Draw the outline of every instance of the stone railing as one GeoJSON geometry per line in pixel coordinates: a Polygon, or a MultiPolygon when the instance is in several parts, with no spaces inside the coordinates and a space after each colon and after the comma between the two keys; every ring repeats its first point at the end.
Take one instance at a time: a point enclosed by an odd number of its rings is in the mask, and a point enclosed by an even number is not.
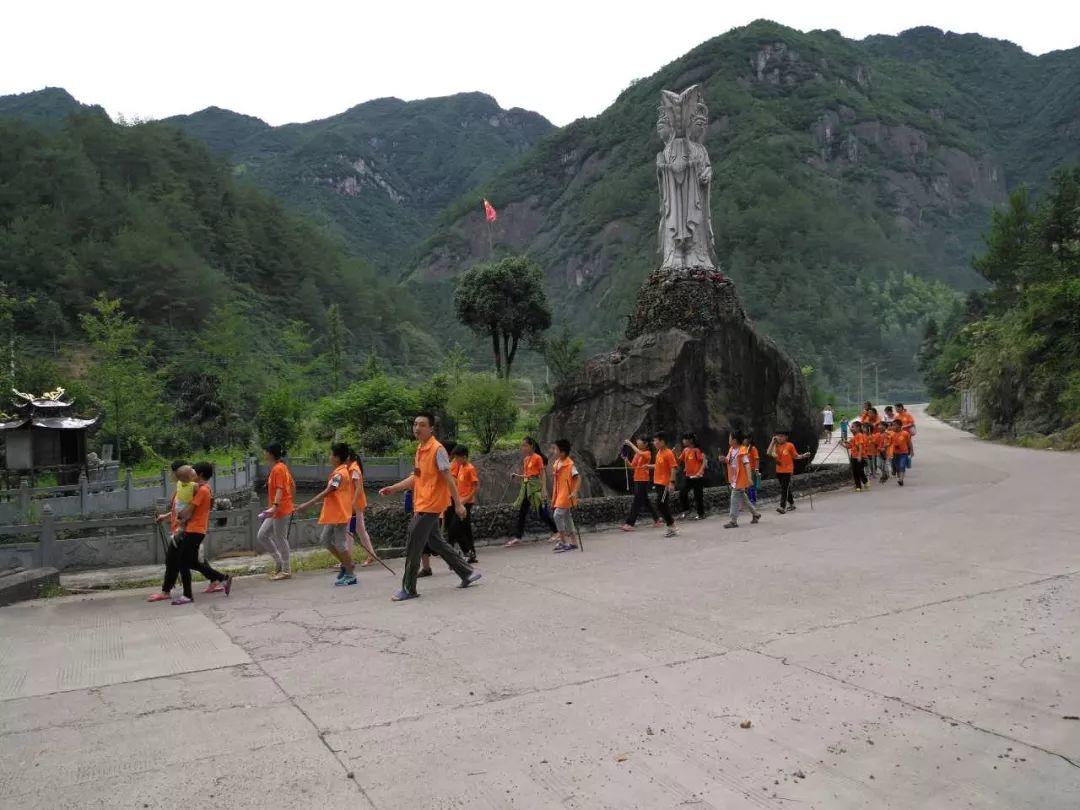
{"type": "MultiPolygon", "coordinates": [[[[46,512],[40,525],[0,526],[0,570],[18,567],[51,567],[66,571],[163,563],[164,555],[162,535],[147,515],[95,520],[61,520],[46,512]]],[[[212,512],[210,529],[203,546],[208,559],[230,552],[257,549],[256,536],[260,506],[254,502],[244,508],[212,512]]],[[[410,517],[402,509],[376,505],[366,511],[366,525],[376,547],[390,557],[401,554],[410,517]]],[[[632,500],[628,494],[584,499],[575,510],[575,521],[581,528],[606,529],[624,522],[632,500]]],[[[515,526],[517,511],[510,503],[475,507],[473,514],[474,537],[481,543],[505,540],[515,526]]],[[[848,465],[832,465],[813,473],[795,476],[792,486],[797,498],[838,487],[849,481],[848,465]]],[[[292,548],[317,546],[319,529],[313,517],[294,520],[288,529],[292,548]]],[[[712,513],[727,511],[729,500],[729,488],[722,486],[705,489],[706,508],[712,513]]],[[[765,501],[776,500],[778,483],[772,478],[761,483],[760,498],[765,501]]],[[[547,531],[535,518],[529,527],[533,532],[547,531]]]]}
{"type": "MultiPolygon", "coordinates": [[[[129,467],[122,479],[111,481],[89,481],[82,475],[77,484],[48,487],[30,487],[26,481],[17,489],[0,490],[0,524],[35,523],[48,505],[54,518],[83,517],[138,511],[148,512],[162,501],[170,497],[172,485],[169,468],[164,468],[160,474],[149,477],[136,478],[129,467]]],[[[216,468],[211,484],[217,497],[225,497],[251,489],[257,479],[257,466],[254,459],[235,461],[229,466],[222,465],[216,468]]]]}

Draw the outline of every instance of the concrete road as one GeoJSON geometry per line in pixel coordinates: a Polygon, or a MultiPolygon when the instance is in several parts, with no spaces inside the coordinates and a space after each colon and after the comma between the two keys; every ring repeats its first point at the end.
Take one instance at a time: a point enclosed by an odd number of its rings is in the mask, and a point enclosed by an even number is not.
{"type": "Polygon", "coordinates": [[[278,808],[1009,808],[1080,808],[1080,720],[1080,677],[1080,543],[1076,515],[1080,456],[996,447],[922,417],[909,485],[819,496],[784,517],[769,509],[761,525],[725,532],[716,516],[667,541],[654,531],[586,536],[586,553],[554,556],[546,545],[483,552],[484,581],[465,592],[443,568],[421,582],[422,600],[396,605],[387,600],[397,583],[386,571],[365,570],[359,588],[333,589],[327,575],[311,573],[282,584],[243,579],[231,598],[201,596],[194,607],[145,604],[139,592],[68,598],[0,610],[0,806],[7,808],[175,807],[278,808]]]}

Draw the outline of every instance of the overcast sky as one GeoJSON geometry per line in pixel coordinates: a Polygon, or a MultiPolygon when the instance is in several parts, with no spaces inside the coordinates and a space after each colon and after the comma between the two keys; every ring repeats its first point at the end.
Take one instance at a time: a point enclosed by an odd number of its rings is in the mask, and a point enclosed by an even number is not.
{"type": "Polygon", "coordinates": [[[327,117],[367,99],[393,95],[408,100],[477,89],[495,96],[501,105],[537,110],[559,125],[601,112],[633,79],[647,76],[703,41],[762,16],[801,30],[836,28],[852,39],[924,25],[1012,40],[1034,54],[1080,46],[1080,2],[1032,0],[1010,4],[937,1],[807,3],[778,0],[765,4],[696,0],[644,3],[549,0],[441,0],[257,2],[188,0],[182,3],[110,0],[4,3],[0,41],[0,95],[61,85],[82,102],[102,104],[112,116],[159,118],[215,105],[259,117],[273,124],[327,117]]]}

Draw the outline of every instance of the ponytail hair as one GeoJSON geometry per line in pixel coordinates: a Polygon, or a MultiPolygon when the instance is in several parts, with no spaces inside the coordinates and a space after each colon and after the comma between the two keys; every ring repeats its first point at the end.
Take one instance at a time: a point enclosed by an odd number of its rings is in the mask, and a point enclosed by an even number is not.
{"type": "Polygon", "coordinates": [[[527,436],[523,440],[525,443],[529,444],[535,454],[539,455],[546,467],[548,461],[547,457],[543,454],[537,441],[533,437],[527,436]]]}

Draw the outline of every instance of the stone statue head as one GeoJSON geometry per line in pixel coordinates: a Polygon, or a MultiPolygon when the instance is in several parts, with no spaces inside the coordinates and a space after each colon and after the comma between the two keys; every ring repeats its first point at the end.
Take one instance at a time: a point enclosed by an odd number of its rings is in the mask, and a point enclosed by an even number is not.
{"type": "Polygon", "coordinates": [[[708,124],[708,111],[704,103],[698,103],[695,107],[690,119],[688,131],[688,136],[693,142],[702,143],[708,124]]]}
{"type": "Polygon", "coordinates": [[[670,115],[663,105],[658,107],[658,116],[656,124],[656,130],[663,143],[667,144],[674,136],[674,127],[670,115]]]}

